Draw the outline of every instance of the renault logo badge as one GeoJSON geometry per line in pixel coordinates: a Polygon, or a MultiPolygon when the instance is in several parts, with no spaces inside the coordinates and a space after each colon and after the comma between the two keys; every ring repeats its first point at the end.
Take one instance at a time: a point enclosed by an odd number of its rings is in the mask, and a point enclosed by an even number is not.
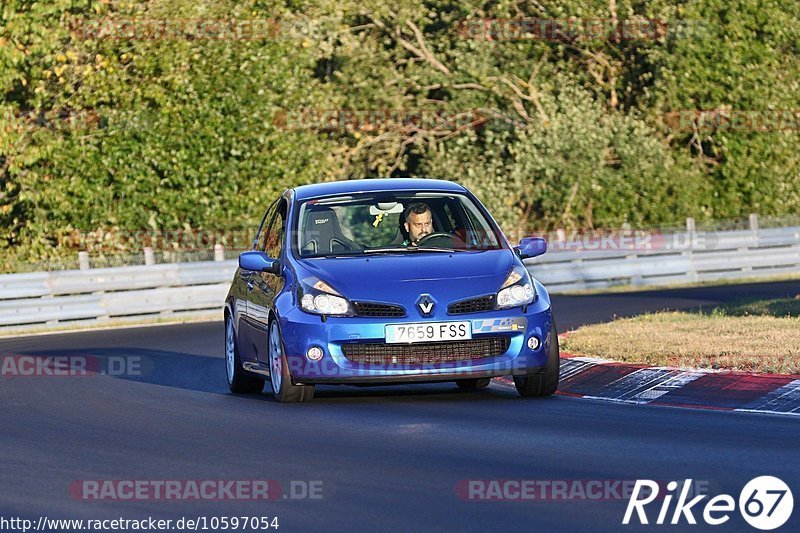
{"type": "Polygon", "coordinates": [[[428,294],[422,294],[417,302],[417,306],[423,316],[429,316],[433,311],[435,304],[435,300],[428,294]]]}

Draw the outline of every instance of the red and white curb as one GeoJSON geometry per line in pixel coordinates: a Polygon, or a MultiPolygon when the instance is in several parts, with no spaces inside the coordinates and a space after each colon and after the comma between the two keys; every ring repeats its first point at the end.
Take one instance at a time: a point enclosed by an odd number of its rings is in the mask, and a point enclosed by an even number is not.
{"type": "MultiPolygon", "coordinates": [[[[800,416],[800,375],[763,374],[697,369],[687,370],[665,367],[653,367],[621,363],[601,359],[573,356],[562,353],[560,381],[558,395],[605,400],[624,403],[791,415],[800,416]]],[[[501,383],[514,385],[510,378],[498,378],[501,383]]]]}

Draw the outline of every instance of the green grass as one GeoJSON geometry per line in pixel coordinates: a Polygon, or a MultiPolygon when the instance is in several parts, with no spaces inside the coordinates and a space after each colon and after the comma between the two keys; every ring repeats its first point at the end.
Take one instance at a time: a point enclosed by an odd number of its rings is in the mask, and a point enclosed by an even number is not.
{"type": "Polygon", "coordinates": [[[561,345],[563,352],[632,363],[683,368],[702,368],[758,372],[800,374],[800,297],[782,299],[751,301],[688,312],[669,312],[653,313],[580,328],[563,339],[561,345]]]}
{"type": "Polygon", "coordinates": [[[723,316],[731,316],[744,317],[749,316],[800,317],[800,294],[797,298],[787,299],[760,300],[743,302],[725,306],[716,307],[711,310],[711,314],[715,314],[723,316]]]}

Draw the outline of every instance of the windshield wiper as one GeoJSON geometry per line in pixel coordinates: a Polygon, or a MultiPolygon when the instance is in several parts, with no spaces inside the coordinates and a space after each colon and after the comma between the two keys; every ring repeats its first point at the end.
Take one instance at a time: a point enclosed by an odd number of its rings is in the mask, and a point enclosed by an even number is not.
{"type": "Polygon", "coordinates": [[[438,247],[422,247],[416,247],[418,251],[429,252],[444,252],[448,253],[459,252],[464,252],[467,250],[450,248],[438,247]]]}
{"type": "Polygon", "coordinates": [[[366,254],[373,253],[388,253],[407,252],[415,247],[396,247],[386,248],[366,249],[362,252],[366,254]]]}
{"type": "Polygon", "coordinates": [[[402,247],[382,248],[362,250],[364,254],[373,253],[387,253],[410,252],[420,253],[421,252],[441,252],[446,253],[461,252],[465,252],[466,250],[438,247],[427,247],[409,246],[407,247],[402,247]]]}

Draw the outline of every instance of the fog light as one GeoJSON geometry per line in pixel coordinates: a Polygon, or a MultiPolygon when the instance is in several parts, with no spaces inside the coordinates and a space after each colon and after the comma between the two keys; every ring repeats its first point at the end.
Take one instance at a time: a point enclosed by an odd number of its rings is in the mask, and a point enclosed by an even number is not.
{"type": "Polygon", "coordinates": [[[320,347],[312,346],[307,351],[307,356],[309,360],[314,361],[318,361],[322,359],[323,355],[323,351],[320,347]]]}
{"type": "Polygon", "coordinates": [[[530,350],[536,350],[538,349],[540,345],[540,340],[536,337],[534,336],[530,336],[527,342],[527,346],[528,346],[530,350]]]}

